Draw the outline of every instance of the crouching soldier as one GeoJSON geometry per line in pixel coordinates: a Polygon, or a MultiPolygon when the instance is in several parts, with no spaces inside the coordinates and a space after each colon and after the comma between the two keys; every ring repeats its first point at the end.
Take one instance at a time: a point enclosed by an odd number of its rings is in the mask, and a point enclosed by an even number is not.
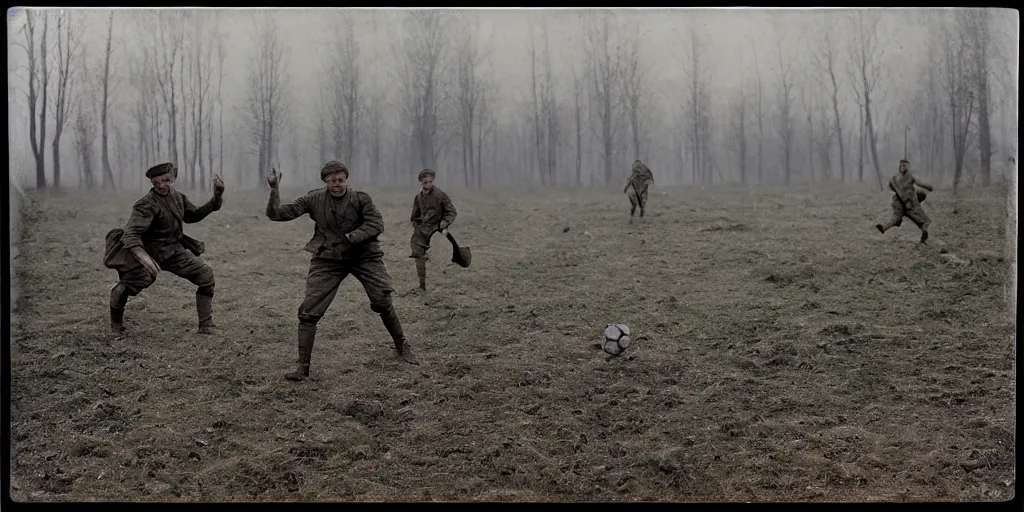
{"type": "Polygon", "coordinates": [[[275,168],[267,178],[271,190],[265,215],[273,221],[290,221],[307,213],[314,222],[313,236],[304,249],[312,254],[306,281],[304,299],[298,309],[298,370],[284,376],[289,380],[301,381],[309,377],[310,361],[318,323],[331,304],[343,280],[351,274],[361,283],[370,301],[371,310],[379,315],[391,337],[398,355],[409,364],[419,364],[405,336],[392,302],[393,287],[383,261],[383,253],[377,239],[383,230],[383,218],[367,193],[348,189],[349,170],[342,162],[332,161],[326,163],[319,172],[327,187],[312,191],[290,203],[281,204],[278,188],[281,176],[275,168]]]}
{"type": "Polygon", "coordinates": [[[892,213],[890,220],[883,224],[876,224],[876,228],[883,234],[890,228],[900,226],[904,216],[910,218],[922,231],[920,242],[925,244],[929,236],[928,230],[931,221],[924,211],[921,204],[927,196],[926,192],[915,190],[914,185],[933,192],[933,187],[914,176],[909,170],[909,162],[904,159],[899,162],[899,172],[889,180],[888,186],[894,193],[891,203],[892,213]]]}
{"type": "Polygon", "coordinates": [[[645,214],[645,208],[648,196],[648,185],[654,182],[653,175],[649,168],[638,159],[633,163],[631,175],[627,182],[623,192],[627,194],[631,204],[630,217],[631,224],[637,208],[639,206],[641,219],[645,214]]]}
{"type": "Polygon", "coordinates": [[[111,329],[119,338],[125,331],[123,324],[124,309],[129,297],[138,295],[141,291],[153,284],[159,272],[164,269],[197,285],[196,300],[199,333],[212,334],[215,326],[212,318],[215,281],[213,270],[198,257],[204,252],[204,243],[183,234],[183,224],[198,223],[211,213],[221,208],[224,184],[220,174],[215,175],[213,199],[199,207],[194,206],[186,196],[172,187],[178,171],[173,163],[164,163],[151,168],[145,173],[152,183],[151,191],[135,203],[125,228],[112,230],[106,237],[105,266],[117,270],[120,282],[111,289],[110,304],[111,329]]]}
{"type": "Polygon", "coordinates": [[[430,239],[437,231],[447,235],[447,229],[454,221],[457,215],[454,205],[448,195],[433,184],[436,174],[432,169],[425,169],[419,173],[418,178],[421,185],[421,190],[414,198],[411,217],[413,231],[410,243],[411,247],[410,258],[414,258],[419,282],[419,290],[426,291],[426,263],[429,258],[426,254],[430,247],[430,239]]]}

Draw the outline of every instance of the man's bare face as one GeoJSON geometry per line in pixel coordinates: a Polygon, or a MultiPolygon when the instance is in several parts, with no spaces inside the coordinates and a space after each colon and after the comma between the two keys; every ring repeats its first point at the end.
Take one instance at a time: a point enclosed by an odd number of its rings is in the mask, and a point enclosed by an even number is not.
{"type": "Polygon", "coordinates": [[[342,172],[338,172],[328,176],[325,180],[329,193],[333,196],[338,197],[344,195],[347,190],[347,181],[348,177],[346,173],[342,172]]]}
{"type": "Polygon", "coordinates": [[[153,187],[159,195],[167,195],[171,189],[174,181],[173,171],[153,178],[151,180],[153,187]]]}
{"type": "Polygon", "coordinates": [[[428,191],[432,189],[434,181],[434,176],[426,175],[420,181],[423,191],[428,191]]]}
{"type": "Polygon", "coordinates": [[[899,172],[902,174],[906,174],[906,173],[909,169],[909,165],[905,162],[901,162],[899,166],[899,172]]]}

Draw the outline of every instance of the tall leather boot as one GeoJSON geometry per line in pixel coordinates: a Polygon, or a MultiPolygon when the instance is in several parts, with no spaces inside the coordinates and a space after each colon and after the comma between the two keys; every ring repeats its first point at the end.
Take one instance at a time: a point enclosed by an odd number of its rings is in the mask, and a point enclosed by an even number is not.
{"type": "Polygon", "coordinates": [[[285,379],[293,381],[302,381],[309,377],[309,372],[311,355],[314,344],[316,331],[316,325],[307,323],[300,322],[298,326],[298,366],[296,371],[285,375],[285,379]]]}
{"type": "Polygon", "coordinates": [[[419,282],[419,289],[422,291],[426,291],[426,260],[422,258],[416,258],[416,266],[417,274],[419,282]]]}
{"type": "Polygon", "coordinates": [[[123,325],[124,310],[129,296],[128,290],[120,282],[111,289],[110,304],[110,326],[111,330],[116,337],[122,337],[126,330],[123,325]]]}
{"type": "Polygon", "coordinates": [[[419,361],[405,337],[397,314],[393,306],[385,312],[380,314],[383,323],[393,340],[396,351],[403,361],[414,365],[418,365],[419,361]]]}
{"type": "Polygon", "coordinates": [[[198,333],[203,334],[213,334],[216,326],[213,321],[213,296],[196,293],[196,304],[198,319],[198,333]]]}

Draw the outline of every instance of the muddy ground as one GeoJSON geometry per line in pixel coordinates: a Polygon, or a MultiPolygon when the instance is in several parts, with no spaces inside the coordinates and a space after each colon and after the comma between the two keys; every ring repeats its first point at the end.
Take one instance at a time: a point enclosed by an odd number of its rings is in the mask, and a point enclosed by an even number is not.
{"type": "Polygon", "coordinates": [[[16,500],[628,500],[721,501],[1003,500],[1014,496],[1014,321],[1003,292],[1012,269],[1005,258],[1005,190],[966,191],[956,208],[949,190],[937,190],[924,205],[934,220],[931,245],[921,246],[911,221],[883,236],[872,227],[888,215],[889,195],[853,187],[820,190],[653,188],[646,221],[628,225],[628,203],[621,190],[536,192],[450,190],[460,214],[451,232],[475,254],[469,270],[450,264],[451,248],[441,237],[434,238],[427,296],[408,294],[417,280],[408,252],[408,214],[414,189],[372,192],[387,224],[383,242],[399,315],[424,364],[417,368],[400,362],[358,282],[347,280],[320,327],[313,357],[313,381],[294,383],[282,380],[296,360],[296,312],[304,285],[311,220],[273,223],[264,216],[265,193],[229,191],[224,209],[185,231],[207,243],[205,258],[217,275],[215,317],[221,332],[212,337],[195,334],[194,287],[167,273],[126,307],[130,338],[115,342],[107,334],[109,292],[117,274],[101,265],[105,232],[124,223],[137,194],[91,198],[36,195],[24,213],[25,233],[18,259],[22,295],[12,327],[12,493],[16,500]],[[639,337],[624,356],[608,359],[595,345],[606,323],[627,323],[639,337]]]}

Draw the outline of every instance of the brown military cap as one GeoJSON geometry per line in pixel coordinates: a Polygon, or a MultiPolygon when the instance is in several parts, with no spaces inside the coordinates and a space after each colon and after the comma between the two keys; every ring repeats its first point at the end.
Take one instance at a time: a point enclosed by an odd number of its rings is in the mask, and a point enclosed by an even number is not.
{"type": "Polygon", "coordinates": [[[146,171],[145,176],[150,179],[172,172],[174,172],[174,164],[169,162],[159,164],[150,168],[146,171]]]}
{"type": "Polygon", "coordinates": [[[433,170],[429,169],[425,169],[419,173],[417,179],[418,181],[423,179],[423,177],[428,175],[432,177],[436,178],[436,174],[433,170]]]}
{"type": "Polygon", "coordinates": [[[345,164],[344,164],[339,161],[333,160],[325,163],[320,172],[321,180],[325,181],[328,176],[338,173],[344,173],[347,179],[349,176],[349,171],[345,164]]]}

